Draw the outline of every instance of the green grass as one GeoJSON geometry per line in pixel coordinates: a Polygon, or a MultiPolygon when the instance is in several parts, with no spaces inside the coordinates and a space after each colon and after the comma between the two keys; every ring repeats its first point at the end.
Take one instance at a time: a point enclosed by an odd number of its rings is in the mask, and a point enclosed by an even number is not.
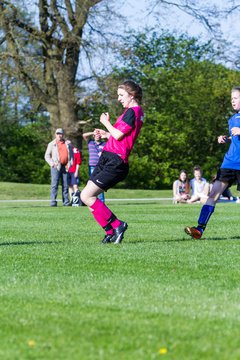
{"type": "MultiPolygon", "coordinates": [[[[6,183],[0,182],[0,200],[5,200],[26,199],[30,200],[39,199],[45,200],[49,199],[50,193],[50,185],[25,184],[19,183],[6,183]]],[[[172,197],[172,190],[159,191],[161,190],[133,190],[125,189],[124,191],[120,189],[110,189],[106,194],[106,199],[108,198],[112,199],[113,198],[145,198],[172,197]]],[[[58,197],[61,199],[61,196],[58,197]]]]}
{"type": "MultiPolygon", "coordinates": [[[[239,332],[240,324],[240,265],[239,204],[218,204],[202,240],[196,241],[190,239],[183,232],[184,225],[195,225],[201,205],[172,205],[171,201],[127,202],[109,202],[111,209],[121,218],[128,221],[129,227],[122,245],[101,245],[99,241],[103,236],[103,232],[94,221],[87,208],[58,207],[53,209],[46,203],[1,203],[0,210],[1,231],[0,236],[0,254],[1,258],[0,273],[0,358],[6,360],[18,359],[55,360],[148,360],[152,359],[181,360],[240,360],[239,332]],[[162,348],[168,350],[164,356],[159,353],[162,348]]],[[[28,190],[32,195],[37,187],[36,196],[44,195],[45,186],[34,185],[32,191],[28,190]]],[[[117,190],[118,196],[123,195],[125,191],[117,190]]],[[[7,195],[2,182],[0,189],[7,195]]],[[[135,196],[135,191],[128,191],[129,195],[135,196]]]]}

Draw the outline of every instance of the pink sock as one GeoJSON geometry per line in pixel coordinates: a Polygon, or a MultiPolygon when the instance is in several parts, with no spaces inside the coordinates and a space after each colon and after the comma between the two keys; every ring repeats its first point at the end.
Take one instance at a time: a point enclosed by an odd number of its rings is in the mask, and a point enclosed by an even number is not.
{"type": "Polygon", "coordinates": [[[116,229],[121,223],[121,221],[117,219],[115,219],[111,224],[113,229],[116,229]]]}
{"type": "Polygon", "coordinates": [[[108,225],[108,221],[110,218],[112,214],[112,213],[110,210],[101,200],[97,198],[93,205],[90,208],[93,210],[92,213],[95,219],[99,224],[102,227],[104,227],[108,225]]]}
{"type": "Polygon", "coordinates": [[[106,234],[111,235],[115,234],[114,233],[114,231],[112,227],[111,229],[106,231],[106,234]]]}

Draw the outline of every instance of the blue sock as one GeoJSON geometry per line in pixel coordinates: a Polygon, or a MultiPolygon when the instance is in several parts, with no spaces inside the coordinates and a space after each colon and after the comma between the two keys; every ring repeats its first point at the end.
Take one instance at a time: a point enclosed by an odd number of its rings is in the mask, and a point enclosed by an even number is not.
{"type": "Polygon", "coordinates": [[[201,210],[201,212],[198,221],[198,227],[197,227],[202,233],[206,227],[207,224],[213,212],[214,212],[215,206],[208,205],[204,205],[201,210]]]}

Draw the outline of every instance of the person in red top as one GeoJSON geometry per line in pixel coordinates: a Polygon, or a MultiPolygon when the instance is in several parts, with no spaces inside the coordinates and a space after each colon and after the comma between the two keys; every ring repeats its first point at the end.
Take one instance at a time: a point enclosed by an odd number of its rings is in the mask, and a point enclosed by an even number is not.
{"type": "Polygon", "coordinates": [[[107,190],[126,178],[128,174],[129,168],[128,159],[132,149],[142,127],[144,114],[140,104],[142,97],[142,88],[132,80],[127,80],[118,86],[117,95],[118,93],[118,100],[124,108],[124,112],[117,120],[114,125],[111,124],[109,114],[104,112],[100,117],[100,122],[106,127],[107,131],[100,129],[95,129],[94,133],[108,138],[98,162],[87,184],[81,193],[81,201],[88,206],[95,219],[104,230],[106,234],[102,242],[103,244],[112,243],[117,244],[121,243],[128,226],[126,222],[119,220],[105,204],[97,198],[100,193],[107,190]]]}
{"type": "MultiPolygon", "coordinates": [[[[68,172],[68,182],[69,190],[71,198],[71,202],[72,206],[80,206],[81,204],[80,197],[79,182],[80,184],[79,173],[79,168],[82,162],[81,154],[78,148],[72,146],[73,156],[73,164],[69,167],[68,172]]],[[[68,139],[68,144],[72,144],[71,143],[68,139]]]]}

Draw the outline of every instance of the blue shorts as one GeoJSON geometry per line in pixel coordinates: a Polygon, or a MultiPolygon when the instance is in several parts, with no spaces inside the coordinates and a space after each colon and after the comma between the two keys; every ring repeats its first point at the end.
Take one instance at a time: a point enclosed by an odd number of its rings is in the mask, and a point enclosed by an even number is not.
{"type": "Polygon", "coordinates": [[[68,186],[79,185],[80,181],[78,176],[77,179],[74,175],[74,173],[69,173],[68,171],[68,176],[67,180],[68,182],[68,186]]]}

